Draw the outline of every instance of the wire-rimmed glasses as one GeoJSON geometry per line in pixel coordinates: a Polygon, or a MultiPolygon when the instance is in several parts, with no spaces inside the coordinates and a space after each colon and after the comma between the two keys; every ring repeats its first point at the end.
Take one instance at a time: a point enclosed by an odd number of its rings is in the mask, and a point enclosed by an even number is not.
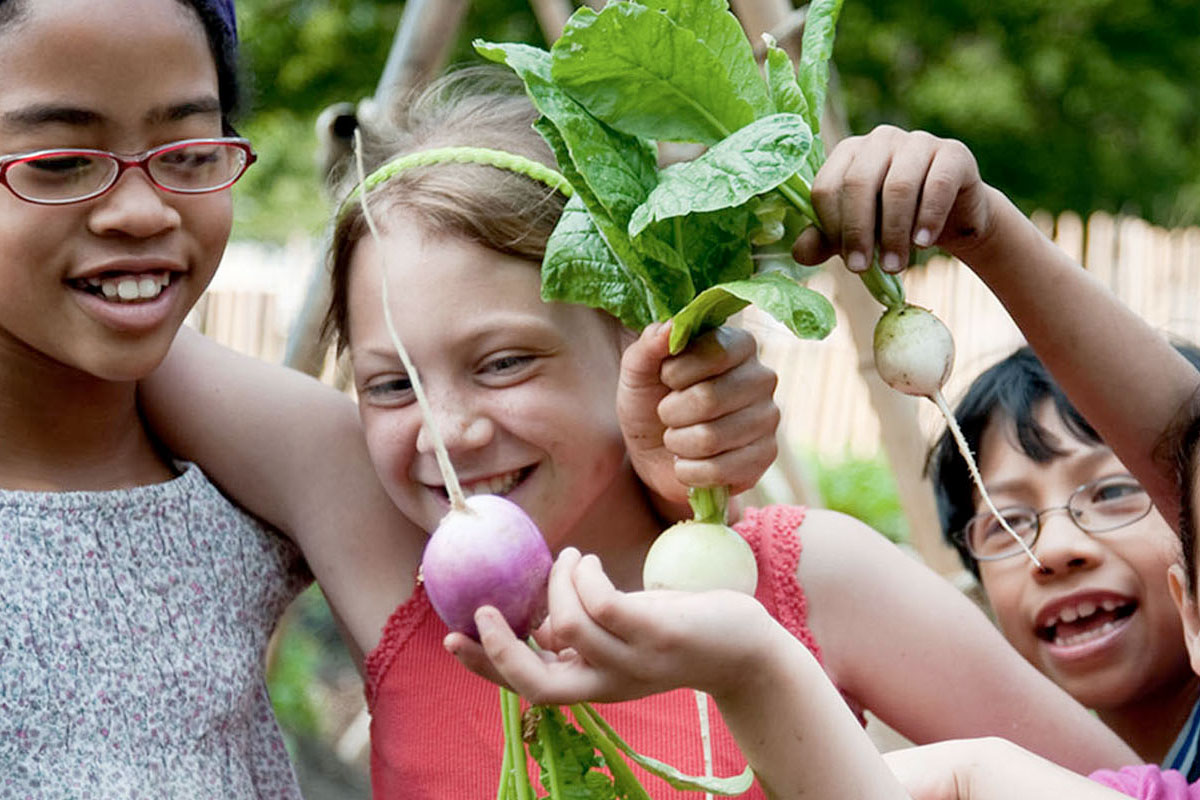
{"type": "MultiPolygon", "coordinates": [[[[1127,473],[1105,477],[1086,483],[1073,490],[1066,504],[1038,510],[1023,506],[1013,506],[999,509],[1000,515],[1028,547],[1032,548],[1040,533],[1043,516],[1054,511],[1064,511],[1077,527],[1090,534],[1106,532],[1126,526],[1145,517],[1152,508],[1151,498],[1138,481],[1127,473]]],[[[955,536],[978,561],[998,560],[1023,553],[1024,549],[990,512],[973,516],[955,536]]]]}
{"type": "Polygon", "coordinates": [[[50,205],[61,205],[91,200],[109,191],[128,168],[141,168],[158,189],[178,194],[200,194],[221,191],[236,182],[257,157],[248,141],[237,137],[180,140],[161,145],[134,156],[123,156],[105,150],[66,148],[0,156],[0,182],[19,198],[27,202],[50,205]]]}

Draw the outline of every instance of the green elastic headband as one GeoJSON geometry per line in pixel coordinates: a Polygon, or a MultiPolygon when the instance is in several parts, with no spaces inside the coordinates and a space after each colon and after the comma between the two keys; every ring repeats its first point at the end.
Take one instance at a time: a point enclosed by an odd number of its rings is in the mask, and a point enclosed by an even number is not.
{"type": "Polygon", "coordinates": [[[573,193],[572,187],[563,175],[539,162],[510,152],[480,147],[457,146],[430,149],[406,154],[384,164],[367,176],[361,185],[356,187],[341,204],[339,217],[346,211],[360,191],[370,191],[392,178],[409,169],[441,163],[470,163],[492,166],[520,174],[541,182],[570,198],[573,193]]]}

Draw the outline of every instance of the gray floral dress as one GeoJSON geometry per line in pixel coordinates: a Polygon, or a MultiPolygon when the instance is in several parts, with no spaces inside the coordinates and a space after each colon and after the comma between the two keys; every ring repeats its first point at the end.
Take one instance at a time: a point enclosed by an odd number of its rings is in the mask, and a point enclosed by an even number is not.
{"type": "Polygon", "coordinates": [[[118,491],[44,493],[0,490],[0,798],[300,798],[300,794],[265,688],[262,665],[269,636],[285,607],[309,580],[299,552],[287,541],[232,505],[194,465],[184,465],[180,476],[165,483],[118,491]]]}

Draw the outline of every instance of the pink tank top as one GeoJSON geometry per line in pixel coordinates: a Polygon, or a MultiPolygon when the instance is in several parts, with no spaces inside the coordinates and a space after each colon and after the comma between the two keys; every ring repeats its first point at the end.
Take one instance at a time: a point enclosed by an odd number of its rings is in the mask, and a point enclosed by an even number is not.
{"type": "MultiPolygon", "coordinates": [[[[365,660],[367,701],[371,714],[371,776],[375,800],[450,800],[494,797],[498,782],[503,743],[497,686],[464,669],[441,645],[448,630],[434,612],[420,585],[411,597],[396,610],[386,625],[380,643],[365,660]]],[[[820,652],[806,624],[806,600],[795,575],[802,546],[797,531],[805,516],[803,507],[777,506],[748,510],[735,528],[753,546],[759,568],[758,600],[820,659],[820,652]]],[[[596,705],[597,709],[633,749],[663,761],[689,774],[704,774],[697,704],[692,690],[682,689],[629,702],[596,705]]],[[[709,705],[713,774],[721,776],[738,775],[747,765],[713,703],[709,705]]],[[[697,793],[683,792],[633,766],[634,771],[655,800],[695,800],[697,793]]],[[[761,799],[764,795],[757,785],[742,797],[761,799]]],[[[536,775],[537,765],[530,761],[530,775],[536,775]]]]}

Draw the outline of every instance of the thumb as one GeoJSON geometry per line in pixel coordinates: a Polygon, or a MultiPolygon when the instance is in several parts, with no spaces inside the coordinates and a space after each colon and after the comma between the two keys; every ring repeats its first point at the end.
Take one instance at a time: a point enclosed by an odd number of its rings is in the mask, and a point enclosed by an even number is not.
{"type": "Polygon", "coordinates": [[[621,365],[621,383],[623,388],[635,390],[658,390],[662,388],[661,371],[663,362],[669,355],[669,343],[670,323],[651,323],[643,331],[639,338],[626,348],[622,356],[621,365]]]}

